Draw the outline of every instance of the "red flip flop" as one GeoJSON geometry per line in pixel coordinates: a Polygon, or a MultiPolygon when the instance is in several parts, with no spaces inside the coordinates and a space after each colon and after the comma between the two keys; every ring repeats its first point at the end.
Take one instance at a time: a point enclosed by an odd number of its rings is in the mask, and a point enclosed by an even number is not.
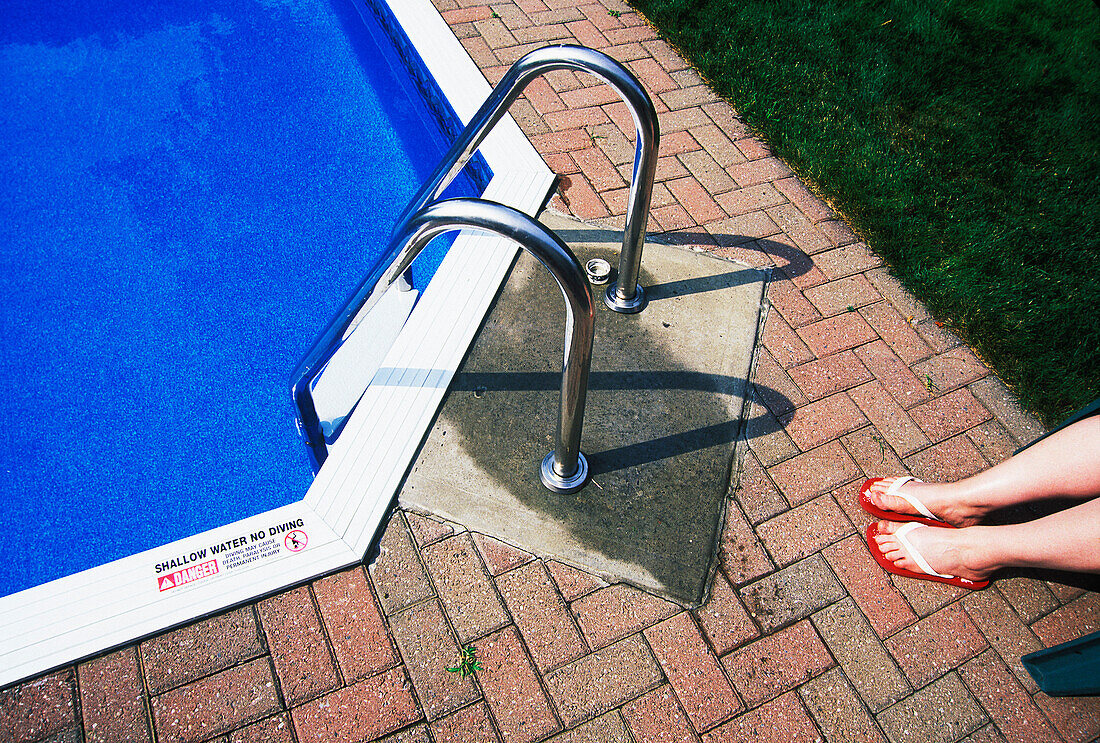
{"type": "Polygon", "coordinates": [[[911,476],[904,476],[896,479],[887,490],[887,494],[902,498],[911,504],[920,513],[916,514],[909,514],[892,511],[881,508],[871,501],[868,490],[875,484],[887,478],[873,478],[864,482],[859,491],[859,503],[864,510],[879,519],[901,522],[914,522],[931,526],[955,528],[932,514],[922,502],[912,496],[898,492],[903,485],[911,481],[916,482],[923,482],[911,476]]]}
{"type": "Polygon", "coordinates": [[[918,528],[927,528],[923,524],[912,522],[904,524],[894,534],[910,556],[924,572],[917,572],[898,567],[890,560],[886,558],[874,537],[882,533],[878,522],[873,522],[867,527],[866,538],[868,547],[878,564],[889,573],[906,577],[940,582],[972,590],[979,590],[989,586],[990,580],[974,581],[960,577],[941,574],[934,571],[920,552],[916,550],[908,539],[907,534],[918,528]]]}

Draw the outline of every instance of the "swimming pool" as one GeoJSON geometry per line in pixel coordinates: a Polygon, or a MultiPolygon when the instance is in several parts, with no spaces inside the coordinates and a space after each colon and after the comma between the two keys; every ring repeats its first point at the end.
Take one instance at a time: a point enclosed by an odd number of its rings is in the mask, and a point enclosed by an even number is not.
{"type": "MultiPolygon", "coordinates": [[[[394,219],[448,142],[438,130],[440,99],[423,100],[413,82],[435,81],[465,120],[488,91],[461,79],[475,69],[453,38],[432,40],[421,67],[401,74],[398,59],[426,46],[413,37],[447,29],[427,2],[377,3],[361,14],[347,0],[206,1],[157,7],[155,18],[142,6],[85,9],[76,14],[27,3],[3,20],[2,127],[9,142],[0,159],[12,189],[3,206],[4,272],[4,396],[17,402],[5,412],[4,493],[15,538],[2,541],[6,598],[0,599],[0,684],[358,560],[393,489],[357,474],[349,506],[347,467],[383,460],[392,472],[405,471],[401,457],[447,378],[448,360],[481,317],[454,311],[448,287],[477,276],[490,299],[509,251],[459,238],[406,324],[353,431],[312,484],[303,446],[296,436],[286,382],[294,362],[371,265],[363,245],[383,244],[394,219]],[[379,44],[395,43],[385,65],[372,66],[379,44]],[[464,325],[460,333],[439,319],[454,315],[464,325]],[[56,458],[75,449],[80,455],[73,464],[56,458]],[[398,420],[385,402],[400,396],[398,420]],[[376,439],[396,428],[402,441],[376,439]]],[[[484,151],[495,177],[487,189],[522,195],[527,211],[538,210],[552,181],[544,167],[533,177],[516,174],[536,164],[517,130],[484,151]]],[[[419,266],[413,284],[426,288],[419,266]]]]}
{"type": "MultiPolygon", "coordinates": [[[[24,526],[0,541],[0,596],[299,500],[312,480],[285,391],[288,372],[347,295],[379,259],[396,217],[447,147],[440,130],[420,96],[391,66],[395,53],[376,24],[364,22],[348,0],[306,0],[265,6],[251,0],[206,0],[174,4],[115,3],[35,20],[49,4],[24,5],[25,23],[8,25],[0,108],[5,136],[0,174],[12,194],[2,210],[5,333],[2,375],[6,445],[0,449],[1,497],[13,522],[24,526]],[[65,534],[67,539],[40,543],[43,530],[65,534]]],[[[440,257],[414,267],[413,285],[422,290],[440,257]]]]}

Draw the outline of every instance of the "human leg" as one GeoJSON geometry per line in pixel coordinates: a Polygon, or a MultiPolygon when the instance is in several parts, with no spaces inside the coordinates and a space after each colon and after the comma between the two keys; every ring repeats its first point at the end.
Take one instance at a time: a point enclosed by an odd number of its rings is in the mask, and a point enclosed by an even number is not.
{"type": "MultiPolygon", "coordinates": [[[[1079,572],[1100,573],[1100,498],[1095,498],[1033,521],[1018,524],[987,526],[981,525],[957,529],[926,527],[913,530],[908,535],[908,540],[936,572],[976,580],[985,579],[996,570],[1007,567],[1038,568],[1079,572]]],[[[878,522],[878,534],[874,539],[885,558],[900,568],[917,572],[924,572],[894,534],[903,525],[896,522],[878,522]]]]}
{"type": "MultiPolygon", "coordinates": [[[[1095,415],[1074,423],[993,467],[954,483],[923,483],[911,481],[903,485],[901,491],[919,500],[935,515],[954,526],[970,526],[978,523],[990,511],[1020,503],[1055,498],[1089,498],[1100,494],[1100,416],[1095,415]]],[[[885,478],[868,488],[868,498],[880,508],[902,514],[916,513],[914,507],[902,497],[885,494],[895,478],[885,478]]]]}

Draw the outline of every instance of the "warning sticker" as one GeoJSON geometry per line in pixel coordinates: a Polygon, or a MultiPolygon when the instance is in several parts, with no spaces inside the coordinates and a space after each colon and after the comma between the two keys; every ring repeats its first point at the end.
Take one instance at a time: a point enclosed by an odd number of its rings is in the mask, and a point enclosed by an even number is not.
{"type": "Polygon", "coordinates": [[[230,551],[223,557],[225,570],[230,570],[254,563],[264,559],[278,555],[280,551],[280,543],[275,539],[266,539],[262,541],[249,543],[242,547],[230,551]]]}
{"type": "Polygon", "coordinates": [[[308,536],[303,530],[297,529],[289,533],[284,540],[285,547],[292,552],[299,552],[305,549],[308,543],[308,536]]]}
{"type": "Polygon", "coordinates": [[[162,560],[153,566],[156,576],[158,590],[162,592],[222,573],[226,573],[285,555],[303,552],[307,547],[309,540],[304,519],[300,518],[271,525],[253,532],[241,532],[227,539],[196,548],[189,552],[175,553],[168,559],[162,560]]]}
{"type": "Polygon", "coordinates": [[[162,592],[217,574],[219,570],[218,562],[215,558],[184,569],[176,571],[158,578],[158,590],[162,592]]]}

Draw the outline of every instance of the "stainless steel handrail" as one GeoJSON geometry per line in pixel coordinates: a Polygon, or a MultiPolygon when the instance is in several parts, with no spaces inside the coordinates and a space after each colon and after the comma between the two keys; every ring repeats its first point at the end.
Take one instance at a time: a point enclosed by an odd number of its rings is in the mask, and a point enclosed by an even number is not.
{"type": "Polygon", "coordinates": [[[568,493],[582,488],[588,476],[588,465],[579,448],[594,336],[595,308],[584,270],[574,255],[552,231],[516,209],[482,199],[461,198],[437,201],[411,215],[393,234],[387,254],[397,256],[384,268],[378,268],[366,278],[303,359],[295,373],[292,391],[299,413],[299,429],[308,443],[316,471],[327,457],[327,448],[309,388],[312,379],[354,328],[356,317],[362,317],[401,276],[425,246],[438,235],[457,229],[472,229],[496,234],[515,241],[548,269],[558,283],[566,303],[565,350],[555,449],[546,456],[540,467],[540,478],[547,487],[557,492],[568,493]]]}
{"type": "Polygon", "coordinates": [[[523,90],[536,78],[561,68],[588,72],[612,86],[627,105],[636,126],[636,145],[617,280],[609,285],[603,298],[606,305],[617,312],[636,313],[645,307],[645,292],[638,279],[659,146],[659,123],[651,100],[637,78],[618,62],[602,52],[578,46],[552,46],[527,53],[510,68],[400,216],[386,255],[399,254],[386,265],[377,266],[364,280],[295,368],[291,388],[298,414],[299,431],[308,446],[315,472],[327,457],[327,447],[309,387],[331,357],[390,286],[399,281],[425,243],[439,233],[462,227],[481,229],[514,239],[543,263],[557,279],[567,303],[566,348],[556,447],[543,461],[539,475],[548,487],[559,492],[572,492],[582,487],[587,477],[587,463],[578,450],[591,356],[593,312],[590,291],[575,257],[554,233],[515,209],[479,199],[437,201],[523,90]],[[577,322],[573,315],[586,311],[588,320],[577,322]],[[470,207],[471,214],[457,214],[455,208],[470,207]],[[587,297],[587,306],[577,298],[587,297]]]}
{"type": "Polygon", "coordinates": [[[640,312],[645,306],[645,290],[637,284],[656,167],[659,141],[658,119],[650,97],[635,76],[621,64],[604,53],[578,46],[551,46],[529,52],[512,65],[444,157],[436,170],[411,201],[398,224],[440,196],[476,152],[492,128],[504,115],[510,106],[533,80],[554,70],[571,69],[587,72],[605,81],[617,91],[630,110],[636,129],[636,147],[617,279],[607,289],[604,302],[613,310],[626,313],[640,312]]]}

